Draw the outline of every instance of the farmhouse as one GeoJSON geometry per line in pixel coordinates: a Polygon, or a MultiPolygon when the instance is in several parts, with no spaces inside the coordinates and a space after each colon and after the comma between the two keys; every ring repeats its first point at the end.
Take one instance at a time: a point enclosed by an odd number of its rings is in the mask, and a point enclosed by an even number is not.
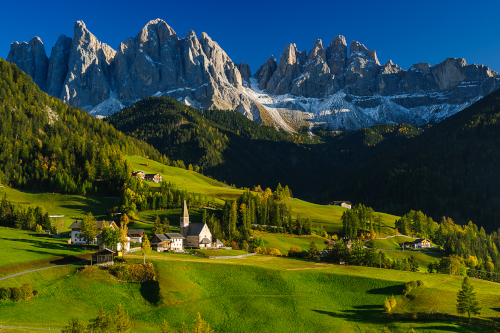
{"type": "Polygon", "coordinates": [[[127,235],[131,243],[142,243],[142,239],[144,235],[144,229],[128,229],[127,231],[127,235]]]}
{"type": "Polygon", "coordinates": [[[329,205],[333,205],[342,207],[346,208],[351,209],[352,205],[353,204],[349,201],[334,201],[329,205]]]}
{"type": "Polygon", "coordinates": [[[181,234],[175,233],[166,233],[164,234],[155,234],[151,241],[151,245],[152,249],[158,252],[171,251],[179,252],[183,250],[183,243],[185,238],[181,234]]]}
{"type": "Polygon", "coordinates": [[[152,181],[156,183],[162,182],[162,176],[159,174],[145,174],[144,179],[147,181],[152,181]]]}
{"type": "Polygon", "coordinates": [[[143,179],[144,179],[146,174],[144,173],[146,172],[140,171],[133,171],[132,173],[132,177],[143,179]]]}
{"type": "Polygon", "coordinates": [[[425,238],[418,238],[420,239],[416,239],[413,243],[415,248],[430,248],[431,246],[431,241],[425,238]]]}
{"type": "MultiPolygon", "coordinates": [[[[77,220],[72,223],[69,227],[71,231],[71,244],[86,244],[86,241],[80,233],[82,221],[81,220],[77,220]]],[[[114,228],[112,229],[118,228],[118,227],[114,221],[96,221],[97,223],[97,227],[99,230],[103,228],[103,223],[109,227],[114,228]]],[[[97,244],[97,236],[92,240],[88,242],[91,244],[97,244]]]]}

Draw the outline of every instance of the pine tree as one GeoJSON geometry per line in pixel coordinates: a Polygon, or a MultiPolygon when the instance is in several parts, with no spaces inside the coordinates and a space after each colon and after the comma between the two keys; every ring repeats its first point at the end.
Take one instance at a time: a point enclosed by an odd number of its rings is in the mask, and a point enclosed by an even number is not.
{"type": "Polygon", "coordinates": [[[166,232],[161,224],[161,220],[159,216],[157,215],[154,223],[152,228],[153,234],[162,234],[166,232]]]}
{"type": "Polygon", "coordinates": [[[144,237],[143,243],[142,241],[141,253],[144,257],[144,259],[143,263],[145,264],[145,259],[146,255],[150,253],[152,249],[150,243],[149,239],[148,238],[146,234],[144,237]]]}
{"type": "Polygon", "coordinates": [[[122,333],[126,333],[131,331],[132,327],[132,324],[128,313],[121,304],[118,304],[118,306],[115,315],[115,322],[116,332],[122,333]]]}
{"type": "Polygon", "coordinates": [[[195,321],[195,326],[193,332],[194,333],[212,333],[214,332],[211,328],[209,324],[201,318],[201,315],[198,311],[197,316],[197,317],[195,321]]]}
{"type": "Polygon", "coordinates": [[[62,332],[67,333],[83,333],[87,332],[87,328],[86,325],[77,318],[73,318],[69,320],[69,324],[62,330],[62,332]]]}
{"type": "Polygon", "coordinates": [[[170,233],[171,230],[170,223],[167,217],[166,216],[163,220],[163,229],[165,233],[170,233]]]}
{"type": "Polygon", "coordinates": [[[471,320],[471,315],[475,314],[476,315],[480,314],[481,307],[479,307],[479,303],[477,300],[476,293],[474,292],[474,288],[470,281],[470,279],[466,276],[463,281],[462,285],[462,289],[458,291],[457,298],[457,303],[456,307],[458,313],[463,314],[467,313],[469,317],[469,324],[471,320]]]}

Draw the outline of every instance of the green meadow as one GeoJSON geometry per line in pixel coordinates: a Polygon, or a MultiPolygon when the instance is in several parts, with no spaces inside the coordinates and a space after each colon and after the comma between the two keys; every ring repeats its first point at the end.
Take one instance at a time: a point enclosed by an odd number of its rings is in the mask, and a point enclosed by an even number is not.
{"type": "MultiPolygon", "coordinates": [[[[127,283],[116,281],[104,269],[88,274],[77,274],[77,266],[66,266],[23,275],[15,279],[0,281],[0,286],[18,286],[28,282],[42,294],[28,301],[0,303],[0,323],[4,325],[30,325],[34,327],[63,327],[71,316],[87,320],[96,316],[100,308],[112,311],[119,302],[126,307],[138,332],[157,332],[164,319],[173,327],[178,327],[184,322],[192,326],[196,313],[200,312],[216,332],[402,332],[417,331],[440,332],[444,331],[459,332],[496,331],[488,326],[469,325],[456,316],[455,307],[456,294],[461,284],[461,277],[434,274],[416,273],[352,266],[340,266],[279,257],[257,255],[243,259],[211,260],[189,255],[156,253],[147,257],[156,267],[158,281],[146,283],[127,283]],[[425,286],[412,291],[406,299],[401,293],[405,282],[421,279],[425,286]],[[391,314],[384,313],[382,307],[385,297],[396,296],[398,304],[391,314]],[[440,316],[422,318],[432,311],[439,311],[440,316]]],[[[490,324],[500,318],[500,288],[490,282],[473,280],[483,310],[479,320],[490,324]]],[[[142,257],[129,255],[127,260],[138,261],[142,257]]]]}
{"type": "Polygon", "coordinates": [[[51,238],[44,235],[38,235],[33,232],[9,229],[4,227],[0,227],[0,276],[16,271],[61,263],[65,263],[69,260],[76,261],[80,260],[74,257],[89,253],[89,251],[83,251],[79,246],[66,244],[66,239],[51,238]]]}
{"type": "Polygon", "coordinates": [[[25,208],[29,206],[33,207],[40,206],[44,208],[50,215],[64,215],[63,219],[67,228],[76,218],[81,218],[89,212],[98,218],[106,216],[106,210],[117,205],[117,199],[110,198],[70,195],[56,193],[38,192],[14,189],[2,186],[0,189],[0,197],[3,198],[5,196],[13,203],[25,208]]]}

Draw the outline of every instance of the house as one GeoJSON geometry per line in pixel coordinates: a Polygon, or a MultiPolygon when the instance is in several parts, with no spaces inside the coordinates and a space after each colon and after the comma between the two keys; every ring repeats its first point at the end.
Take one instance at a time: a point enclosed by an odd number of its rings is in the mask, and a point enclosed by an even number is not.
{"type": "Polygon", "coordinates": [[[206,223],[190,223],[187,205],[185,199],[180,219],[180,234],[185,237],[184,247],[191,248],[212,248],[212,235],[206,223]]]}
{"type": "Polygon", "coordinates": [[[146,174],[144,173],[146,172],[140,171],[133,171],[132,173],[132,177],[137,178],[144,179],[146,174]]]}
{"type": "Polygon", "coordinates": [[[223,242],[218,239],[217,239],[213,245],[211,246],[215,248],[220,248],[224,247],[224,246],[223,242]]]}
{"type": "Polygon", "coordinates": [[[113,264],[114,262],[113,255],[114,257],[115,252],[109,249],[105,248],[92,254],[91,265],[95,264],[99,265],[106,264],[113,264]]]}
{"type": "Polygon", "coordinates": [[[342,207],[346,208],[351,209],[352,205],[353,204],[349,201],[334,201],[329,205],[333,205],[342,207]]]}
{"type": "Polygon", "coordinates": [[[407,248],[414,248],[414,242],[402,242],[404,243],[399,243],[400,247],[404,249],[407,248]]]}
{"type": "Polygon", "coordinates": [[[425,238],[418,238],[420,239],[416,239],[413,243],[415,248],[430,248],[431,246],[431,241],[425,238]]]}
{"type": "MultiPolygon", "coordinates": [[[[80,232],[81,228],[82,221],[80,220],[76,220],[78,221],[74,221],[69,227],[70,231],[71,244],[86,244],[86,240],[82,237],[80,232]]],[[[103,222],[109,227],[114,228],[112,229],[118,228],[118,227],[114,221],[96,221],[97,223],[97,227],[100,231],[101,230],[103,226],[103,222]]],[[[93,240],[89,241],[89,244],[97,244],[97,236],[93,240]]]]}
{"type": "Polygon", "coordinates": [[[142,243],[142,239],[144,235],[144,229],[128,229],[127,231],[127,235],[129,239],[130,243],[142,243]]]}
{"type": "Polygon", "coordinates": [[[178,251],[183,251],[183,243],[185,239],[181,234],[175,233],[166,233],[164,234],[155,234],[151,241],[152,249],[158,252],[171,251],[180,252],[178,251]]]}
{"type": "Polygon", "coordinates": [[[145,174],[144,179],[147,181],[152,181],[156,183],[162,182],[162,176],[159,174],[145,174]]]}

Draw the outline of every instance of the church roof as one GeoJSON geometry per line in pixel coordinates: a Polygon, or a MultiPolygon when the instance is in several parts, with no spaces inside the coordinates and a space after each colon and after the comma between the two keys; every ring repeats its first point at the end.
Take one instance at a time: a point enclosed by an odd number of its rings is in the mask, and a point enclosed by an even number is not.
{"type": "Polygon", "coordinates": [[[187,218],[189,217],[187,205],[186,200],[184,200],[184,203],[181,215],[182,216],[180,217],[187,218]]]}
{"type": "Polygon", "coordinates": [[[176,233],[165,233],[164,235],[170,239],[184,239],[186,238],[181,235],[182,234],[176,233]]]}
{"type": "Polygon", "coordinates": [[[189,224],[189,228],[187,234],[187,235],[192,236],[196,236],[200,234],[203,228],[206,224],[204,223],[191,223],[189,224]]]}

